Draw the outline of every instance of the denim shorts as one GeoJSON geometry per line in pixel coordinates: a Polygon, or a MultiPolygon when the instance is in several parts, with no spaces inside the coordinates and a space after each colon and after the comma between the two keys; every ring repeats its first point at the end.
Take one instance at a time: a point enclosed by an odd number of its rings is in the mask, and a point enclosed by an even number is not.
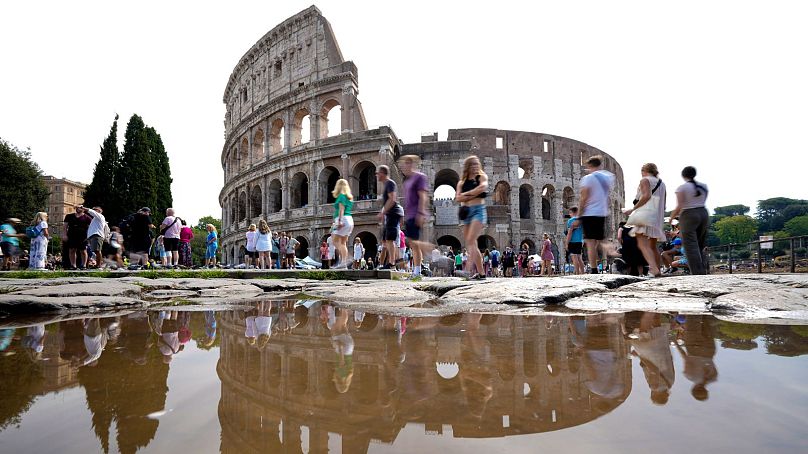
{"type": "Polygon", "coordinates": [[[487,213],[486,208],[484,204],[477,205],[468,206],[469,210],[468,216],[463,220],[461,221],[463,225],[468,225],[475,221],[479,221],[482,225],[487,225],[487,213]]]}

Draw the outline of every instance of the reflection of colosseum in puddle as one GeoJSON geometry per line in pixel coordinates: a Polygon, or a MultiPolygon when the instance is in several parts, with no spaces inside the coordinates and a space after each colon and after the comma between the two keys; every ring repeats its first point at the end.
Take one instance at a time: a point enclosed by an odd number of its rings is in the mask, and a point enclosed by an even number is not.
{"type": "Polygon", "coordinates": [[[570,318],[486,316],[475,332],[471,315],[431,321],[435,326],[420,329],[412,319],[400,341],[391,321],[367,315],[359,329],[351,316],[348,327],[354,341],[353,378],[347,392],[339,393],[334,381],[336,356],[328,328],[320,321],[320,309],[315,307],[305,322],[285,335],[274,334],[264,349],[247,344],[243,313],[224,314],[221,323],[223,337],[217,370],[223,384],[219,412],[223,452],[255,452],[270,449],[299,452],[301,446],[308,446],[310,452],[328,452],[329,438],[333,449],[338,434],[343,452],[366,452],[370,443],[394,443],[406,424],[422,425],[425,434],[442,435],[450,427],[453,438],[486,438],[553,431],[587,423],[613,410],[627,398],[631,389],[631,363],[627,358],[628,348],[616,323],[589,327],[592,341],[580,341],[570,318]]]}
{"type": "MultiPolygon", "coordinates": [[[[265,218],[273,230],[288,232],[302,243],[296,254],[317,256],[318,245],[330,234],[333,211],[331,191],[339,178],[347,179],[355,196],[353,237],[361,237],[367,251],[375,251],[378,229],[376,215],[380,207],[375,171],[380,164],[391,166],[392,177],[399,185],[403,179],[394,162],[403,154],[417,154],[423,159],[422,170],[428,177],[430,194],[442,185],[457,186],[463,158],[477,153],[489,178],[491,194],[487,201],[489,228],[479,241],[484,247],[529,244],[533,250],[541,235],[548,232],[564,257],[565,209],[575,205],[585,158],[603,154],[605,167],[617,176],[607,223],[608,236],[613,237],[621,217],[620,205],[625,198],[621,165],[612,157],[595,147],[573,139],[541,133],[480,128],[450,129],[446,141],[438,141],[437,133],[422,135],[421,142],[404,144],[388,125],[369,130],[358,96],[358,68],[353,62],[345,60],[330,24],[314,6],[287,19],[267,33],[246,52],[232,72],[225,89],[225,143],[220,157],[225,179],[219,197],[222,213],[221,247],[224,263],[239,263],[243,258],[246,241],[244,234],[249,224],[265,218]]],[[[456,204],[444,200],[433,203],[422,237],[442,245],[460,246],[456,204]]],[[[440,109],[440,106],[421,105],[419,109],[440,109]]]]}

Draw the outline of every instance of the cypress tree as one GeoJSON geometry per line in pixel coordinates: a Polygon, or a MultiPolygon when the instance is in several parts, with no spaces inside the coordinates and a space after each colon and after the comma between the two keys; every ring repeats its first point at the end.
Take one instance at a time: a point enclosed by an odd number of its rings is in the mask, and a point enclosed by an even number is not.
{"type": "Polygon", "coordinates": [[[156,217],[161,218],[164,214],[166,209],[173,206],[173,199],[171,191],[171,185],[172,181],[169,159],[162,141],[161,137],[153,127],[146,127],[145,132],[149,146],[153,164],[156,186],[155,185],[156,195],[155,210],[156,217]]]}
{"type": "Polygon", "coordinates": [[[120,195],[117,189],[114,179],[120,160],[120,154],[117,145],[117,121],[119,117],[117,113],[109,134],[101,146],[99,160],[95,165],[92,182],[85,189],[84,202],[87,207],[100,206],[104,208],[107,218],[118,220],[121,215],[119,206],[120,202],[120,195]]]}
{"type": "MultiPolygon", "coordinates": [[[[144,122],[137,114],[133,114],[127,125],[123,155],[115,179],[118,189],[122,195],[120,207],[124,215],[135,211],[142,207],[147,206],[154,210],[156,206],[156,183],[154,161],[149,148],[149,142],[144,122]]],[[[161,213],[154,211],[153,213],[159,216],[161,213]]]]}

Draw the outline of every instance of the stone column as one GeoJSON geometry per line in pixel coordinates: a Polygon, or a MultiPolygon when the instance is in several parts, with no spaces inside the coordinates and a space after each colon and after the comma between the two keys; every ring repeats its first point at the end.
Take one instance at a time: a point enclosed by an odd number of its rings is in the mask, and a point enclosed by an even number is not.
{"type": "Polygon", "coordinates": [[[263,123],[264,125],[264,147],[263,149],[264,153],[263,160],[268,162],[270,153],[270,122],[269,118],[266,118],[263,123]]]}
{"type": "Polygon", "coordinates": [[[247,136],[248,144],[247,149],[248,161],[247,168],[252,167],[254,161],[253,150],[253,129],[252,127],[248,129],[248,138],[247,136]]]}
{"type": "Polygon", "coordinates": [[[283,149],[286,153],[291,147],[291,138],[293,126],[294,126],[292,121],[293,115],[290,109],[286,109],[283,113],[284,123],[284,136],[282,139],[282,143],[283,149]]]}
{"type": "Polygon", "coordinates": [[[318,141],[322,138],[320,134],[321,124],[320,125],[321,118],[320,113],[316,112],[310,110],[309,119],[310,117],[310,142],[315,143],[315,144],[320,142],[318,141]]]}

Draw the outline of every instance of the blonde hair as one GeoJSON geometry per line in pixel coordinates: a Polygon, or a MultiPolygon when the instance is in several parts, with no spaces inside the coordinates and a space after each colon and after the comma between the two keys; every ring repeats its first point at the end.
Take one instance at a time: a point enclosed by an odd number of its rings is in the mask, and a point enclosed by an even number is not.
{"type": "Polygon", "coordinates": [[[254,224],[250,224],[248,228],[249,231],[255,231],[257,227],[256,228],[256,224],[252,223],[254,224]]]}
{"type": "Polygon", "coordinates": [[[658,169],[655,163],[647,163],[642,166],[641,170],[654,176],[658,176],[658,169]]]}
{"type": "Polygon", "coordinates": [[[42,222],[47,220],[49,215],[45,212],[37,212],[33,220],[33,225],[35,226],[42,222]]]}
{"type": "Polygon", "coordinates": [[[262,234],[266,234],[270,232],[270,229],[268,224],[265,219],[260,219],[258,227],[258,231],[262,234]]]}
{"type": "Polygon", "coordinates": [[[463,170],[462,174],[461,181],[465,181],[476,177],[481,175],[485,175],[482,169],[482,165],[480,159],[475,155],[471,155],[466,158],[463,163],[463,170]],[[470,167],[475,160],[479,165],[479,171],[474,175],[470,175],[470,167]]]}
{"type": "Polygon", "coordinates": [[[349,200],[353,200],[353,196],[349,185],[347,180],[340,178],[336,183],[333,191],[332,192],[332,196],[336,199],[340,194],[344,194],[349,200]]]}
{"type": "Polygon", "coordinates": [[[206,227],[208,231],[217,232],[217,231],[216,227],[212,224],[210,224],[210,223],[206,225],[206,227]]]}
{"type": "Polygon", "coordinates": [[[421,159],[419,155],[405,155],[400,158],[399,159],[400,162],[404,162],[411,163],[416,165],[420,163],[421,159]]]}

